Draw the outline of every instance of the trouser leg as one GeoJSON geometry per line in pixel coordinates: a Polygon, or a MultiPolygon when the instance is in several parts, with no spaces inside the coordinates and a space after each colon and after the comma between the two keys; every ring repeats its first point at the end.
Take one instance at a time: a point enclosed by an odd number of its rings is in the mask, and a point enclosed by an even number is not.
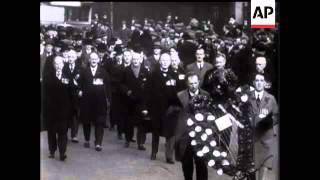
{"type": "Polygon", "coordinates": [[[185,151],[184,156],[183,154],[181,162],[182,164],[182,168],[185,179],[186,180],[192,180],[193,176],[193,171],[194,167],[193,162],[193,158],[192,149],[188,146],[185,151]]]}
{"type": "Polygon", "coordinates": [[[168,138],[166,138],[165,151],[166,159],[174,160],[173,159],[174,149],[175,137],[173,136],[168,138]]]}
{"type": "Polygon", "coordinates": [[[104,132],[104,128],[103,125],[105,124],[101,123],[96,123],[95,126],[95,145],[102,145],[103,136],[104,132]]]}
{"type": "MultiPolygon", "coordinates": [[[[123,111],[119,111],[118,114],[117,127],[118,135],[126,134],[125,133],[125,124],[128,118],[128,112],[123,111]]],[[[122,108],[124,107],[120,107],[118,108],[122,108]]]]}
{"type": "Polygon", "coordinates": [[[78,111],[76,110],[74,110],[74,112],[72,116],[71,132],[71,138],[77,137],[79,125],[79,120],[78,111]]]}
{"type": "Polygon", "coordinates": [[[67,139],[68,141],[67,134],[67,125],[66,123],[64,124],[60,124],[58,128],[58,146],[60,155],[65,155],[65,154],[67,147],[67,139]]]}
{"type": "Polygon", "coordinates": [[[196,168],[196,174],[197,180],[207,180],[208,178],[208,171],[206,163],[194,153],[193,154],[195,160],[196,168]]]}
{"type": "Polygon", "coordinates": [[[49,125],[47,128],[48,145],[49,150],[52,155],[55,151],[56,151],[57,147],[56,129],[56,127],[52,125],[49,125]]]}
{"type": "Polygon", "coordinates": [[[117,117],[118,119],[117,113],[114,107],[114,104],[112,104],[112,106],[110,110],[110,126],[113,127],[117,124],[117,119],[118,121],[117,117]]]}
{"type": "Polygon", "coordinates": [[[122,135],[124,132],[124,128],[123,125],[124,127],[123,123],[124,125],[123,120],[124,122],[123,117],[119,116],[117,123],[117,129],[118,135],[122,135]]]}
{"type": "Polygon", "coordinates": [[[125,137],[127,142],[131,142],[130,141],[133,137],[134,132],[134,128],[133,123],[131,118],[130,117],[126,119],[127,121],[125,123],[125,137]]]}
{"type": "Polygon", "coordinates": [[[83,130],[85,141],[90,141],[91,128],[91,124],[89,123],[83,123],[83,130]]]}
{"type": "Polygon", "coordinates": [[[141,122],[138,123],[137,134],[137,141],[138,145],[142,145],[145,144],[146,138],[146,134],[145,130],[143,126],[143,123],[141,122]]]}
{"type": "Polygon", "coordinates": [[[160,137],[158,133],[157,132],[153,132],[152,135],[152,154],[157,154],[159,145],[159,139],[160,137]]]}

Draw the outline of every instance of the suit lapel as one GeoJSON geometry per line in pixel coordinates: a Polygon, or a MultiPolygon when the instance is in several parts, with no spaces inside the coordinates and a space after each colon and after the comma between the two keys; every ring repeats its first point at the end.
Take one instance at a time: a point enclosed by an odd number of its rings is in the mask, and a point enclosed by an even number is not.
{"type": "Polygon", "coordinates": [[[73,73],[75,75],[79,73],[80,65],[79,64],[75,64],[75,67],[73,73]]]}
{"type": "Polygon", "coordinates": [[[197,65],[196,61],[194,64],[193,62],[193,68],[192,68],[194,72],[195,72],[200,75],[201,72],[197,65]]]}
{"type": "Polygon", "coordinates": [[[94,77],[98,78],[98,76],[99,78],[101,74],[101,70],[99,64],[98,66],[94,77]]]}
{"type": "Polygon", "coordinates": [[[203,77],[208,68],[207,62],[206,64],[204,61],[203,66],[201,72],[201,77],[203,77]]]}
{"type": "Polygon", "coordinates": [[[144,66],[141,66],[140,69],[138,76],[138,79],[143,79],[145,77],[146,69],[144,66]]]}
{"type": "Polygon", "coordinates": [[[89,79],[93,79],[94,77],[91,70],[91,69],[90,65],[87,69],[87,73],[86,74],[88,75],[89,79]]]}
{"type": "Polygon", "coordinates": [[[88,74],[90,78],[94,78],[93,74],[92,73],[90,65],[88,68],[88,73],[86,74],[88,74]]]}
{"type": "MultiPolygon", "coordinates": [[[[63,79],[63,74],[62,72],[61,77],[60,81],[56,75],[57,71],[55,70],[51,72],[54,72],[52,73],[53,77],[54,80],[56,84],[60,84],[61,82],[62,77],[63,79]]],[[[63,73],[63,70],[62,71],[63,73]]]]}
{"type": "Polygon", "coordinates": [[[132,69],[131,66],[128,66],[129,75],[133,77],[134,78],[136,78],[132,69]]]}
{"type": "Polygon", "coordinates": [[[91,68],[90,71],[93,78],[97,78],[101,76],[101,70],[99,65],[97,65],[97,69],[96,70],[95,75],[92,75],[91,68]]]}
{"type": "Polygon", "coordinates": [[[130,70],[131,76],[135,79],[140,79],[140,77],[142,74],[142,69],[143,67],[141,63],[140,69],[138,75],[138,77],[135,76],[134,72],[130,66],[130,70]]]}
{"type": "Polygon", "coordinates": [[[260,107],[264,107],[264,109],[267,105],[267,103],[268,95],[266,91],[264,91],[261,101],[260,107]]]}
{"type": "Polygon", "coordinates": [[[72,75],[73,73],[74,75],[75,67],[74,67],[73,71],[71,71],[70,66],[68,63],[67,70],[68,74],[72,75]]]}
{"type": "Polygon", "coordinates": [[[182,91],[181,93],[178,97],[182,104],[185,109],[188,104],[189,98],[188,91],[186,90],[182,91]]]}
{"type": "MultiPolygon", "coordinates": [[[[253,109],[254,112],[258,112],[259,107],[258,109],[255,96],[254,91],[250,93],[250,99],[253,109]]],[[[261,107],[261,104],[260,105],[261,107]]]]}

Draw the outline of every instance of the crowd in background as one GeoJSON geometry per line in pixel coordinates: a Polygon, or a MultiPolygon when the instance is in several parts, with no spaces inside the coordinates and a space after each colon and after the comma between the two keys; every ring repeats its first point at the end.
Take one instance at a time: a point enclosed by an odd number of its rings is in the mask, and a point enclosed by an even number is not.
{"type": "MultiPolygon", "coordinates": [[[[247,78],[248,72],[255,68],[255,57],[260,56],[266,57],[266,70],[274,87],[272,92],[277,98],[277,84],[276,79],[278,60],[278,29],[250,29],[246,19],[243,24],[238,24],[232,16],[223,28],[223,34],[217,34],[213,23],[209,20],[198,20],[194,17],[187,23],[181,22],[177,16],[173,17],[170,15],[164,20],[155,20],[146,18],[140,21],[134,18],[129,22],[123,21],[121,29],[115,31],[111,29],[106,17],[100,19],[95,15],[91,27],[77,28],[51,25],[47,26],[42,25],[40,28],[40,53],[42,56],[52,49],[52,53],[61,53],[66,50],[70,49],[74,49],[82,60],[80,61],[86,61],[86,55],[90,50],[95,51],[106,58],[113,58],[116,53],[120,53],[125,48],[138,49],[142,50],[146,59],[153,54],[154,45],[159,45],[161,49],[166,49],[178,53],[182,63],[186,66],[195,60],[195,51],[197,47],[203,47],[205,50],[205,61],[212,64],[218,52],[225,54],[227,59],[227,67],[232,68],[242,84],[247,83],[247,78]]],[[[44,59],[41,63],[41,71],[44,64],[44,59]]]]}

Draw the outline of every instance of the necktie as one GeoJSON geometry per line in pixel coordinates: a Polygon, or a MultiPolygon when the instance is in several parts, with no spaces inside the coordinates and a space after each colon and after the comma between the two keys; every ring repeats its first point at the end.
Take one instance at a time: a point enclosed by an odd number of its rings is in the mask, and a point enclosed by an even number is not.
{"type": "Polygon", "coordinates": [[[257,96],[256,102],[258,107],[260,107],[261,100],[259,94],[257,96]]]}
{"type": "Polygon", "coordinates": [[[72,73],[74,69],[74,66],[72,64],[70,69],[72,73]]]}
{"type": "Polygon", "coordinates": [[[201,72],[202,69],[202,64],[199,64],[199,68],[201,72]]]}

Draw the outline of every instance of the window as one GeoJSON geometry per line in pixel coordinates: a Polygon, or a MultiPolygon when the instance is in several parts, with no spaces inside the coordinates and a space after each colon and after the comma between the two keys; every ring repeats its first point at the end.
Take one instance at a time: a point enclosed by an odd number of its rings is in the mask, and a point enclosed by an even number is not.
{"type": "Polygon", "coordinates": [[[64,22],[64,17],[65,19],[64,12],[65,14],[64,7],[49,6],[45,4],[40,4],[40,21],[43,23],[60,23],[64,22]]]}
{"type": "Polygon", "coordinates": [[[66,21],[68,22],[72,21],[70,22],[88,22],[89,20],[90,6],[84,6],[80,7],[65,7],[65,13],[66,21]]]}

